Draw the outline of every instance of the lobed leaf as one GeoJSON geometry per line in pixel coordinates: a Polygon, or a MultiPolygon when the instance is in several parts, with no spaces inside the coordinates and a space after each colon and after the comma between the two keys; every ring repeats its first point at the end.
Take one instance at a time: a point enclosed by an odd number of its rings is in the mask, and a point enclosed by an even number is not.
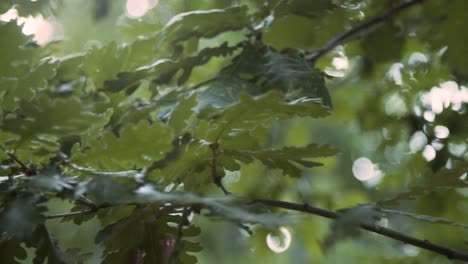
{"type": "Polygon", "coordinates": [[[216,142],[224,138],[235,137],[239,133],[246,131],[253,131],[256,127],[269,125],[274,121],[288,119],[298,116],[319,117],[323,117],[329,114],[329,110],[316,102],[312,99],[304,98],[289,102],[285,101],[285,95],[278,91],[271,91],[261,96],[253,97],[243,94],[240,95],[240,102],[218,111],[208,111],[208,114],[201,112],[201,118],[206,118],[212,122],[212,128],[204,133],[199,133],[204,135],[204,139],[210,142],[216,142]]]}
{"type": "Polygon", "coordinates": [[[104,89],[113,92],[118,92],[124,90],[133,90],[139,85],[141,80],[145,79],[150,80],[159,85],[170,84],[175,77],[177,73],[181,71],[180,76],[177,76],[177,84],[181,85],[186,82],[194,68],[209,62],[207,61],[213,57],[220,56],[227,56],[237,49],[237,47],[229,47],[226,42],[217,47],[202,49],[197,55],[190,57],[182,58],[179,60],[175,60],[168,58],[158,59],[151,64],[140,67],[134,71],[128,72],[121,72],[117,74],[117,80],[109,80],[104,83],[104,89]]]}
{"type": "Polygon", "coordinates": [[[185,41],[191,38],[211,38],[221,33],[228,31],[240,30],[250,25],[246,7],[241,7],[238,6],[225,9],[199,10],[179,14],[170,19],[162,30],[162,40],[169,42],[175,46],[178,42],[185,41]]]}
{"type": "Polygon", "coordinates": [[[427,175],[420,185],[411,187],[408,191],[402,192],[398,194],[391,198],[380,201],[378,204],[383,206],[387,206],[398,205],[401,201],[413,200],[419,197],[427,194],[431,192],[431,191],[449,188],[468,188],[468,182],[461,177],[466,174],[468,170],[468,165],[464,162],[456,162],[452,169],[443,168],[436,173],[432,175],[427,175]]]}
{"type": "Polygon", "coordinates": [[[262,149],[223,149],[221,153],[236,160],[246,163],[251,163],[254,159],[259,160],[266,166],[270,168],[283,170],[285,174],[295,177],[299,177],[302,171],[301,167],[311,168],[312,167],[321,166],[322,164],[317,162],[311,161],[310,158],[331,156],[337,154],[339,151],[327,145],[322,145],[310,144],[303,147],[285,147],[281,149],[262,149]]]}
{"type": "Polygon", "coordinates": [[[130,124],[123,127],[120,132],[118,137],[109,131],[104,132],[100,138],[91,138],[85,141],[81,146],[75,145],[72,151],[71,160],[76,163],[104,170],[114,170],[118,168],[126,169],[135,167],[140,168],[148,166],[154,162],[163,158],[166,152],[170,151],[172,148],[171,142],[174,136],[172,129],[160,122],[150,125],[147,121],[143,120],[135,125],[130,124]]]}

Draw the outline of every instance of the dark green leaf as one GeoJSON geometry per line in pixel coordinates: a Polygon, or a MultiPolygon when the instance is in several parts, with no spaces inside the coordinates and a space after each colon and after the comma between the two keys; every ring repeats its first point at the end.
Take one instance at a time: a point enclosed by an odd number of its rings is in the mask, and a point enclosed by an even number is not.
{"type": "Polygon", "coordinates": [[[19,244],[15,238],[7,239],[6,239],[2,237],[0,240],[0,253],[2,261],[2,263],[9,264],[17,264],[22,263],[17,259],[21,260],[25,260],[27,256],[27,253],[25,249],[19,244]]]}
{"type": "Polygon", "coordinates": [[[52,236],[44,224],[38,226],[38,228],[34,231],[33,238],[33,245],[36,249],[36,255],[33,261],[34,264],[42,264],[47,259],[47,264],[64,264],[69,263],[65,256],[58,247],[57,242],[52,236]]]}
{"type": "Polygon", "coordinates": [[[341,240],[350,238],[355,237],[361,234],[361,230],[358,228],[360,224],[373,224],[377,221],[381,219],[382,214],[379,209],[371,205],[361,205],[351,208],[344,209],[339,211],[339,215],[338,219],[334,222],[330,228],[329,233],[325,239],[324,244],[325,248],[327,249],[334,245],[337,242],[341,240]]]}
{"type": "Polygon", "coordinates": [[[169,84],[177,73],[181,72],[176,84],[181,85],[186,82],[195,67],[205,64],[213,57],[220,56],[227,56],[237,49],[237,47],[229,47],[226,42],[217,47],[203,49],[196,55],[192,57],[183,58],[177,61],[170,59],[159,59],[151,64],[140,67],[134,71],[130,72],[122,72],[117,75],[117,80],[106,81],[104,85],[105,89],[114,92],[118,92],[127,89],[131,90],[139,85],[141,80],[146,79],[153,81],[157,84],[169,84]]]}
{"type": "MultiPolygon", "coordinates": [[[[143,250],[145,262],[159,263],[165,258],[165,245],[164,241],[166,236],[178,233],[178,230],[174,225],[180,225],[181,221],[180,217],[171,216],[155,207],[148,206],[144,208],[135,210],[132,215],[107,226],[98,233],[95,242],[104,246],[104,259],[103,263],[128,263],[134,250],[143,250]],[[172,226],[168,225],[170,222],[172,226]]],[[[182,255],[186,255],[188,251],[193,253],[193,249],[197,249],[197,243],[191,242],[184,240],[180,240],[175,242],[177,243],[182,255]]],[[[198,235],[199,231],[196,227],[192,226],[186,230],[182,229],[182,237],[198,235]]]]}
{"type": "Polygon", "coordinates": [[[399,193],[392,198],[381,201],[379,204],[387,206],[396,205],[403,201],[408,200],[413,200],[419,197],[427,194],[432,191],[437,190],[449,188],[464,188],[468,187],[468,182],[464,179],[460,178],[468,171],[468,165],[463,162],[456,162],[454,168],[451,169],[443,168],[436,173],[432,175],[426,175],[422,183],[416,186],[412,187],[407,191],[399,193]]]}

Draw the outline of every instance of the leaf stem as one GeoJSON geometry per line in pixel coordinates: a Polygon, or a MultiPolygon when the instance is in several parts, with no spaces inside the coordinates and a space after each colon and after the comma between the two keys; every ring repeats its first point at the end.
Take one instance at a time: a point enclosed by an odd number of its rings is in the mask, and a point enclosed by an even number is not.
{"type": "Polygon", "coordinates": [[[225,195],[229,195],[230,193],[224,186],[222,183],[222,178],[217,172],[217,163],[219,155],[219,144],[216,140],[216,142],[211,144],[209,146],[212,150],[212,154],[211,173],[212,179],[213,181],[216,185],[218,187],[222,190],[225,195]]]}
{"type": "Polygon", "coordinates": [[[35,170],[25,165],[17,156],[13,154],[4,147],[1,145],[0,144],[0,149],[20,166],[20,171],[26,175],[26,176],[30,176],[38,174],[39,173],[35,170]]]}

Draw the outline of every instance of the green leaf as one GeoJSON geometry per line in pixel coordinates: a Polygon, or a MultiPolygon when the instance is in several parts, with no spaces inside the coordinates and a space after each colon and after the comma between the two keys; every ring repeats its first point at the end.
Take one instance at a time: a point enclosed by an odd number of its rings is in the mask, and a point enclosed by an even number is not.
{"type": "Polygon", "coordinates": [[[179,100],[177,104],[170,114],[170,118],[168,122],[169,126],[173,128],[176,135],[178,135],[184,132],[190,124],[190,120],[193,119],[194,113],[193,109],[197,104],[197,98],[196,94],[193,94],[188,97],[185,97],[179,100]]]}
{"type": "Polygon", "coordinates": [[[462,0],[456,0],[451,2],[439,1],[431,2],[424,6],[422,15],[423,23],[429,24],[430,26],[421,28],[423,35],[435,50],[447,47],[446,51],[443,53],[443,57],[451,68],[464,76],[468,76],[468,62],[459,54],[467,54],[467,49],[465,43],[468,39],[464,34],[460,34],[468,25],[467,20],[460,20],[459,18],[464,16],[465,14],[464,10],[468,7],[467,2],[462,0]]]}
{"type": "Polygon", "coordinates": [[[193,190],[198,188],[202,185],[206,183],[209,178],[208,167],[210,164],[210,160],[212,153],[208,146],[205,142],[188,137],[182,138],[176,140],[175,148],[169,153],[168,153],[164,159],[153,164],[153,170],[148,175],[149,180],[160,181],[169,184],[174,182],[179,183],[184,182],[188,190],[193,190]]]}
{"type": "Polygon", "coordinates": [[[162,40],[169,42],[173,45],[177,44],[179,42],[188,40],[191,38],[211,38],[221,33],[228,31],[240,30],[250,25],[246,7],[232,7],[227,9],[201,10],[193,11],[179,14],[170,19],[162,30],[162,40]],[[198,25],[195,27],[192,25],[198,25]]]}
{"type": "Polygon", "coordinates": [[[456,162],[452,169],[443,168],[436,173],[432,175],[426,175],[425,177],[419,185],[411,187],[408,191],[402,192],[398,194],[391,198],[378,202],[379,205],[386,206],[398,205],[401,201],[413,200],[419,197],[427,194],[435,190],[439,190],[449,188],[468,188],[468,181],[461,178],[468,170],[468,164],[465,162],[456,162]]]}
{"type": "Polygon", "coordinates": [[[312,66],[298,51],[278,52],[263,46],[253,45],[248,45],[239,55],[235,57],[229,65],[222,69],[219,75],[212,81],[207,83],[207,88],[199,93],[200,104],[199,108],[212,104],[214,107],[219,108],[238,101],[238,97],[240,93],[244,92],[250,95],[260,95],[271,90],[282,90],[288,99],[311,98],[321,98],[324,106],[332,107],[330,95],[325,85],[323,74],[312,66]]]}
{"type": "Polygon", "coordinates": [[[90,194],[96,204],[118,204],[125,203],[131,196],[131,192],[132,186],[125,182],[117,181],[117,179],[107,176],[96,176],[88,181],[81,183],[77,188],[75,196],[76,195],[90,194]]]}
{"type": "Polygon", "coordinates": [[[3,90],[2,108],[10,110],[14,110],[19,106],[18,104],[21,100],[30,101],[39,90],[45,90],[48,85],[48,81],[56,74],[57,63],[52,62],[45,60],[29,70],[29,71],[19,78],[10,78],[0,79],[0,91],[3,90]]]}
{"type": "Polygon", "coordinates": [[[34,231],[33,238],[33,246],[37,249],[36,254],[33,261],[34,264],[42,264],[47,258],[47,263],[52,264],[65,264],[70,262],[61,251],[58,246],[56,240],[52,236],[44,224],[38,226],[38,228],[34,231]]]}
{"type": "Polygon", "coordinates": [[[228,156],[245,163],[250,163],[255,159],[259,160],[267,167],[275,169],[282,169],[284,173],[293,177],[299,177],[302,171],[301,167],[309,168],[323,165],[323,164],[309,160],[311,158],[331,156],[337,154],[338,150],[326,145],[321,145],[311,144],[303,147],[285,147],[281,149],[253,149],[249,150],[243,149],[223,149],[221,153],[228,156]]]}
{"type": "Polygon", "coordinates": [[[166,152],[170,151],[172,148],[171,140],[174,138],[172,129],[160,122],[150,125],[147,121],[143,120],[135,125],[130,124],[123,127],[117,138],[112,132],[106,131],[98,138],[92,138],[84,142],[80,147],[77,145],[73,148],[71,158],[73,162],[92,167],[105,170],[127,169],[136,167],[140,168],[148,166],[154,162],[163,158],[166,152]]]}
{"type": "Polygon", "coordinates": [[[275,12],[275,16],[280,17],[290,14],[290,13],[306,17],[313,18],[319,16],[328,11],[336,7],[333,1],[323,0],[310,1],[306,0],[290,0],[286,1],[279,1],[277,5],[274,6],[275,12]]]}
{"type": "MultiPolygon", "coordinates": [[[[311,99],[304,98],[294,101],[288,102],[284,100],[285,96],[280,91],[272,91],[261,96],[255,97],[251,97],[245,94],[241,94],[240,98],[240,102],[224,109],[206,114],[202,112],[201,116],[206,118],[212,122],[212,128],[205,133],[200,133],[209,142],[216,142],[225,138],[234,138],[239,133],[246,131],[251,131],[260,126],[268,126],[274,121],[288,119],[298,116],[305,117],[303,116],[316,117],[323,117],[329,114],[329,110],[311,99]]],[[[205,128],[197,128],[199,130],[205,128]]]]}
{"type": "Polygon", "coordinates": [[[339,241],[350,238],[355,237],[361,234],[361,230],[359,228],[360,224],[373,224],[380,219],[382,214],[380,210],[374,206],[370,205],[360,205],[350,208],[339,210],[339,217],[333,223],[330,228],[329,232],[324,241],[324,246],[327,250],[334,245],[339,241]]]}
{"type": "Polygon", "coordinates": [[[390,61],[394,61],[398,60],[401,56],[405,43],[406,39],[403,33],[401,28],[392,23],[386,23],[382,27],[368,35],[364,38],[361,44],[365,58],[375,63],[378,63],[390,61]]]}
{"type": "Polygon", "coordinates": [[[50,99],[45,95],[41,95],[33,101],[21,101],[20,106],[14,113],[5,116],[0,127],[3,131],[11,132],[21,137],[12,144],[16,148],[24,144],[33,141],[48,141],[40,137],[44,135],[50,135],[58,137],[72,135],[78,135],[88,130],[90,127],[95,125],[102,126],[107,122],[107,118],[105,114],[98,115],[90,112],[83,106],[78,98],[58,99],[50,99]]]}
{"type": "Polygon", "coordinates": [[[81,68],[87,77],[94,82],[94,84],[97,88],[101,88],[106,80],[111,80],[116,78],[118,73],[126,69],[125,64],[128,60],[128,49],[119,48],[117,43],[113,42],[109,44],[99,47],[95,46],[88,51],[84,57],[81,68]]]}
{"type": "Polygon", "coordinates": [[[141,80],[145,79],[153,81],[158,84],[169,84],[173,80],[177,73],[181,72],[179,76],[177,76],[177,84],[181,85],[187,81],[193,69],[198,66],[203,65],[209,61],[212,57],[223,56],[229,55],[237,49],[237,47],[229,47],[226,42],[217,47],[202,49],[197,55],[176,60],[166,58],[157,60],[151,64],[140,67],[134,71],[128,72],[122,72],[117,74],[117,79],[106,81],[104,85],[105,89],[112,92],[118,92],[126,89],[129,90],[133,90],[139,85],[141,80]]]}
{"type": "Polygon", "coordinates": [[[295,96],[296,98],[300,98],[304,96],[311,98],[317,97],[322,99],[323,106],[324,105],[331,108],[332,104],[330,95],[324,81],[323,74],[317,69],[313,68],[307,60],[298,54],[292,52],[286,53],[280,53],[272,51],[268,51],[265,55],[267,59],[266,70],[269,86],[276,87],[280,87],[286,93],[290,94],[289,97],[295,96]]]}
{"type": "Polygon", "coordinates": [[[31,59],[34,53],[34,49],[25,47],[27,43],[31,41],[31,37],[28,37],[22,34],[20,27],[16,25],[16,21],[12,21],[7,23],[3,22],[0,22],[0,34],[2,37],[0,40],[0,75],[3,77],[19,77],[27,73],[31,64],[31,59]]]}
{"type": "Polygon", "coordinates": [[[17,259],[21,260],[25,260],[27,256],[27,253],[25,249],[18,243],[16,239],[12,238],[13,239],[4,239],[3,236],[0,240],[0,253],[2,257],[2,263],[9,264],[18,264],[22,262],[18,261],[17,260],[17,259]]]}
{"type": "Polygon", "coordinates": [[[253,83],[239,77],[231,75],[226,73],[220,76],[215,80],[209,83],[209,86],[204,89],[198,91],[198,104],[195,110],[198,112],[206,108],[216,108],[218,109],[223,108],[235,103],[239,102],[239,97],[241,93],[246,93],[252,95],[260,95],[262,92],[261,88],[253,83]]]}
{"type": "MultiPolygon", "coordinates": [[[[98,233],[95,239],[96,243],[104,246],[104,258],[103,263],[128,263],[133,250],[142,250],[144,253],[144,261],[152,263],[161,263],[165,256],[164,241],[167,235],[174,236],[179,232],[177,226],[183,222],[180,216],[175,216],[167,215],[163,210],[153,206],[148,206],[141,209],[137,209],[128,217],[121,219],[114,223],[107,226],[98,233]]],[[[199,248],[197,243],[184,240],[179,240],[177,243],[182,255],[186,255],[189,252],[193,252],[199,248]]],[[[181,229],[181,238],[197,236],[200,231],[193,225],[189,227],[181,229]]]]}

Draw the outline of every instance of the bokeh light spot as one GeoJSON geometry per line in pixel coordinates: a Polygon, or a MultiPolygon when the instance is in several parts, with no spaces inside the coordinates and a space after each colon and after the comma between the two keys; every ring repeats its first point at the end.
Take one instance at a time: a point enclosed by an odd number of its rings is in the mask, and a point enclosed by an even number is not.
{"type": "Polygon", "coordinates": [[[146,14],[147,11],[151,8],[149,0],[127,0],[126,7],[127,16],[131,18],[137,18],[141,17],[146,14]]]}
{"type": "Polygon", "coordinates": [[[267,235],[266,240],[267,244],[270,249],[271,250],[276,253],[281,253],[287,250],[290,246],[292,241],[292,237],[290,232],[287,228],[283,227],[281,227],[276,231],[272,232],[267,235]]]}
{"type": "Polygon", "coordinates": [[[443,139],[448,137],[450,133],[448,128],[444,126],[438,125],[436,127],[435,125],[434,132],[435,136],[440,139],[443,139]]]}
{"type": "Polygon", "coordinates": [[[382,177],[382,173],[375,164],[372,163],[368,158],[362,157],[354,161],[352,169],[354,176],[360,181],[375,181],[378,183],[382,177]]]}
{"type": "Polygon", "coordinates": [[[428,161],[429,161],[433,160],[436,156],[436,150],[430,145],[426,145],[422,153],[423,157],[428,161]]]}
{"type": "Polygon", "coordinates": [[[426,135],[421,131],[416,131],[411,137],[409,141],[409,146],[412,152],[416,152],[422,150],[427,144],[428,141],[426,135]]]}

